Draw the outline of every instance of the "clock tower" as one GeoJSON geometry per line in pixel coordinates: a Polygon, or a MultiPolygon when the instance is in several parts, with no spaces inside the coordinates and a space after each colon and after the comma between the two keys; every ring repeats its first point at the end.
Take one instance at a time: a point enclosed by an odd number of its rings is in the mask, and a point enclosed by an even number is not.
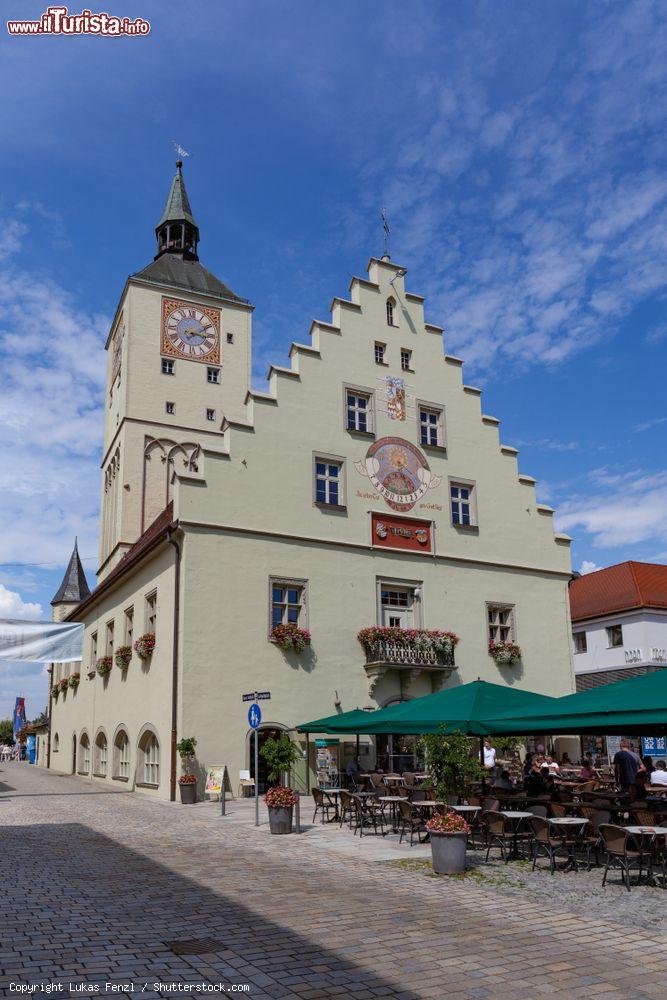
{"type": "Polygon", "coordinates": [[[107,378],[98,577],[104,578],[170,502],[173,472],[196,467],[202,449],[222,450],[222,421],[243,418],[245,396],[250,387],[252,306],[201,264],[198,253],[200,230],[192,212],[179,159],[162,216],[155,229],[158,250],[150,264],[127,279],[107,341],[107,378]]]}

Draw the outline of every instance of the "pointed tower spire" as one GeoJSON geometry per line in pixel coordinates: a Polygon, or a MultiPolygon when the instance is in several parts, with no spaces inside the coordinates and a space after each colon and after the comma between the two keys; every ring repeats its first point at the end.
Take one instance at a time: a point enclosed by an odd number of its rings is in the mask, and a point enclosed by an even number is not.
{"type": "Polygon", "coordinates": [[[87,582],[84,570],[79,556],[77,540],[75,539],[74,548],[60,587],[51,602],[52,606],[67,604],[76,605],[89,596],[91,592],[87,582]]]}
{"type": "Polygon", "coordinates": [[[182,173],[183,160],[176,161],[176,171],[162,216],[155,230],[157,239],[158,249],[155,259],[166,253],[177,254],[187,259],[198,260],[197,249],[199,238],[199,230],[191,209],[182,173]]]}

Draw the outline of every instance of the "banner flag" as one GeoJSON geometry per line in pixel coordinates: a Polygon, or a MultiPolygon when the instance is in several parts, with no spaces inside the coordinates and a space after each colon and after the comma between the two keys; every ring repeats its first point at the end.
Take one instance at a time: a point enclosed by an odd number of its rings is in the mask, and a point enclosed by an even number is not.
{"type": "Polygon", "coordinates": [[[0,660],[39,662],[65,662],[82,660],[83,635],[84,625],[79,623],[57,622],[38,622],[7,619],[0,619],[0,660]]]}
{"type": "Polygon", "coordinates": [[[25,704],[25,698],[17,696],[13,716],[13,733],[15,742],[18,738],[18,734],[26,723],[25,704]]]}

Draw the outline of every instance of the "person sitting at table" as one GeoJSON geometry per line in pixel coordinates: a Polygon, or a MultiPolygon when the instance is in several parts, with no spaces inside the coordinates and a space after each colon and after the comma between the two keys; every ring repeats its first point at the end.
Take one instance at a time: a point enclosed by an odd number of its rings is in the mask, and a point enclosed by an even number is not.
{"type": "Polygon", "coordinates": [[[572,762],[567,752],[563,752],[561,760],[561,767],[573,767],[572,762]]]}
{"type": "Polygon", "coordinates": [[[555,759],[551,755],[547,755],[544,762],[547,767],[549,771],[552,775],[558,775],[560,769],[559,765],[555,759]]]}
{"type": "Polygon", "coordinates": [[[590,761],[586,760],[580,770],[578,777],[580,781],[588,781],[593,780],[599,777],[598,773],[593,767],[590,761]]]}
{"type": "Polygon", "coordinates": [[[650,774],[650,784],[653,786],[667,786],[667,766],[663,760],[657,760],[654,771],[650,774]]]}
{"type": "Polygon", "coordinates": [[[531,752],[527,752],[525,757],[523,769],[524,773],[524,779],[528,778],[533,766],[533,760],[534,756],[531,752]]]}
{"type": "Polygon", "coordinates": [[[538,796],[552,793],[555,787],[555,783],[553,778],[549,771],[548,766],[543,765],[539,774],[531,773],[526,783],[526,790],[530,796],[538,796]]]}
{"type": "Polygon", "coordinates": [[[646,773],[651,776],[655,769],[652,756],[644,756],[642,759],[646,773]]]}
{"type": "Polygon", "coordinates": [[[509,771],[505,770],[502,770],[500,776],[495,779],[492,783],[492,788],[502,790],[513,790],[514,787],[511,780],[509,771]]]}

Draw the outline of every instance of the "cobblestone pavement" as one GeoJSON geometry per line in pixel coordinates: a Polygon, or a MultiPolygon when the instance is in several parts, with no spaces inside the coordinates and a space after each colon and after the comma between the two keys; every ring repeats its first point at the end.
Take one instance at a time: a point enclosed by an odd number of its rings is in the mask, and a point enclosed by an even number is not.
{"type": "Polygon", "coordinates": [[[522,866],[494,866],[462,879],[429,876],[426,848],[405,848],[368,836],[361,843],[345,829],[306,825],[302,836],[270,837],[265,825],[254,829],[251,802],[233,803],[224,819],[214,803],[187,808],[97,786],[81,779],[55,776],[24,764],[0,765],[0,928],[0,992],[15,997],[11,985],[61,984],[66,996],[93,991],[110,996],[108,983],[150,993],[247,985],[251,998],[403,997],[524,999],[543,997],[664,997],[667,993],[664,921],[638,930],[634,916],[643,901],[667,899],[658,889],[624,891],[617,883],[604,890],[613,901],[605,910],[598,894],[590,907],[582,905],[592,873],[577,886],[575,878],[541,874],[526,889],[522,866]]]}

